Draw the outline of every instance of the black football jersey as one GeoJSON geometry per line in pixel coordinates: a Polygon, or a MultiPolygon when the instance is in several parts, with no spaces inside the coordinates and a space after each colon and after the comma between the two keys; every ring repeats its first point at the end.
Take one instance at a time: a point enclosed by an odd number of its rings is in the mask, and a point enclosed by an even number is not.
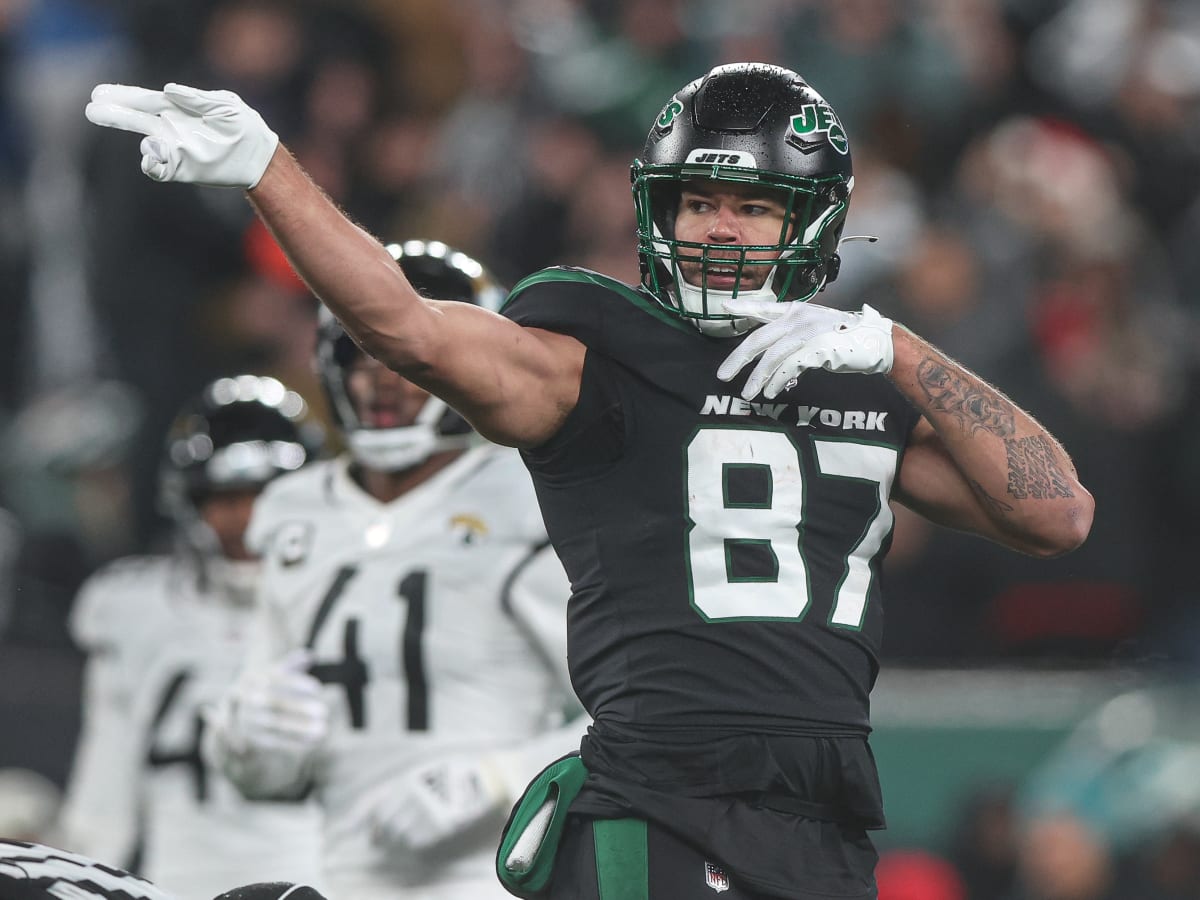
{"type": "Polygon", "coordinates": [[[638,733],[733,731],[782,734],[865,735],[869,730],[869,693],[876,678],[882,625],[879,564],[890,543],[893,520],[888,501],[904,447],[919,414],[885,377],[806,371],[795,386],[773,400],[744,401],[738,394],[749,369],[727,384],[714,374],[740,338],[710,338],[669,314],[646,293],[584,269],[558,268],[537,273],[517,286],[502,312],[518,323],[572,335],[587,347],[580,400],[559,433],[545,445],[525,452],[549,533],[572,582],[569,649],[573,686],[598,724],[638,733]]]}

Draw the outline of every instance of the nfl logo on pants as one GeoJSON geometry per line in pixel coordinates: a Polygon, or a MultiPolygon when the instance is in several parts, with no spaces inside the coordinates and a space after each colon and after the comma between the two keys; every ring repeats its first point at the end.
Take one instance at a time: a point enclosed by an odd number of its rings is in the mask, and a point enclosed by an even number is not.
{"type": "Polygon", "coordinates": [[[722,868],[706,861],[705,864],[705,876],[706,884],[717,893],[723,892],[728,890],[730,886],[729,880],[722,868]]]}

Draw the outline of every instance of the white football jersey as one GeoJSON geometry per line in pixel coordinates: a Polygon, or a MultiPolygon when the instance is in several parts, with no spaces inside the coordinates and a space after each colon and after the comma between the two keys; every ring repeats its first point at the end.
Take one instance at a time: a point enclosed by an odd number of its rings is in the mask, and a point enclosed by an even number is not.
{"type": "Polygon", "coordinates": [[[257,503],[247,540],[265,559],[260,594],[265,633],[257,661],[274,660],[293,648],[308,647],[316,654],[312,673],[322,681],[333,706],[332,733],[316,764],[316,792],[326,811],[325,883],[334,900],[507,897],[493,873],[500,826],[472,838],[459,852],[428,860],[402,859],[372,843],[369,822],[382,787],[412,766],[454,754],[474,755],[533,747],[526,770],[512,774],[517,793],[543,765],[578,747],[584,720],[568,721],[579,709],[566,672],[566,607],[571,588],[549,545],[528,474],[515,451],[488,445],[473,448],[392,503],[379,503],[350,478],[348,457],[317,463],[273,481],[257,503]]]}
{"type": "Polygon", "coordinates": [[[202,710],[220,697],[238,671],[254,610],[202,589],[197,568],[180,557],[142,557],[119,561],[87,580],[76,601],[70,622],[75,640],[88,653],[81,734],[61,818],[59,841],[68,849],[118,864],[128,863],[137,839],[141,837],[141,873],[164,889],[188,900],[206,900],[238,884],[278,880],[317,882],[321,811],[315,803],[263,803],[246,801],[234,785],[201,760],[202,710]]]}

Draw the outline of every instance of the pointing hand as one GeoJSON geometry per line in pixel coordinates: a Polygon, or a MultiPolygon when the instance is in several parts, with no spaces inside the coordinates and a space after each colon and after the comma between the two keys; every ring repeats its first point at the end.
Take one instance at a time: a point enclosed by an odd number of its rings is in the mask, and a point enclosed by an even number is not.
{"type": "Polygon", "coordinates": [[[250,189],[258,184],[278,145],[278,137],[258,114],[230,91],[206,91],[170,82],[160,91],[127,85],[101,84],[94,89],[84,115],[95,124],[145,135],[140,145],[143,172],[153,180],[250,189]]]}

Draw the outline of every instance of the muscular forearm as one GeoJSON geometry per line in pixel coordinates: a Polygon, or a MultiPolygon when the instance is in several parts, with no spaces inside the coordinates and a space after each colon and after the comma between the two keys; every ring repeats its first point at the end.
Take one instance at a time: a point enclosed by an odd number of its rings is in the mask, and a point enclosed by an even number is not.
{"type": "Polygon", "coordinates": [[[434,316],[426,302],[408,285],[395,261],[375,238],[351,222],[311,179],[281,143],[258,185],[246,193],[249,201],[285,251],[293,267],[311,289],[370,352],[399,371],[422,367],[428,323],[434,316]],[[397,330],[400,321],[406,327],[397,330]]]}
{"type": "Polygon", "coordinates": [[[351,222],[306,174],[281,144],[260,181],[246,195],[301,277],[366,350],[390,368],[449,402],[482,434],[497,443],[532,447],[551,436],[576,402],[584,347],[569,337],[529,330],[470,304],[425,299],[414,290],[389,252],[372,236],[351,222]]]}
{"type": "Polygon", "coordinates": [[[1081,544],[1090,529],[1094,504],[1091,496],[1078,480],[1074,465],[1061,445],[1046,429],[997,390],[905,328],[894,327],[894,363],[889,378],[922,413],[939,436],[947,454],[974,492],[982,514],[995,525],[997,537],[1016,549],[1047,556],[1061,554],[1081,544]]]}

